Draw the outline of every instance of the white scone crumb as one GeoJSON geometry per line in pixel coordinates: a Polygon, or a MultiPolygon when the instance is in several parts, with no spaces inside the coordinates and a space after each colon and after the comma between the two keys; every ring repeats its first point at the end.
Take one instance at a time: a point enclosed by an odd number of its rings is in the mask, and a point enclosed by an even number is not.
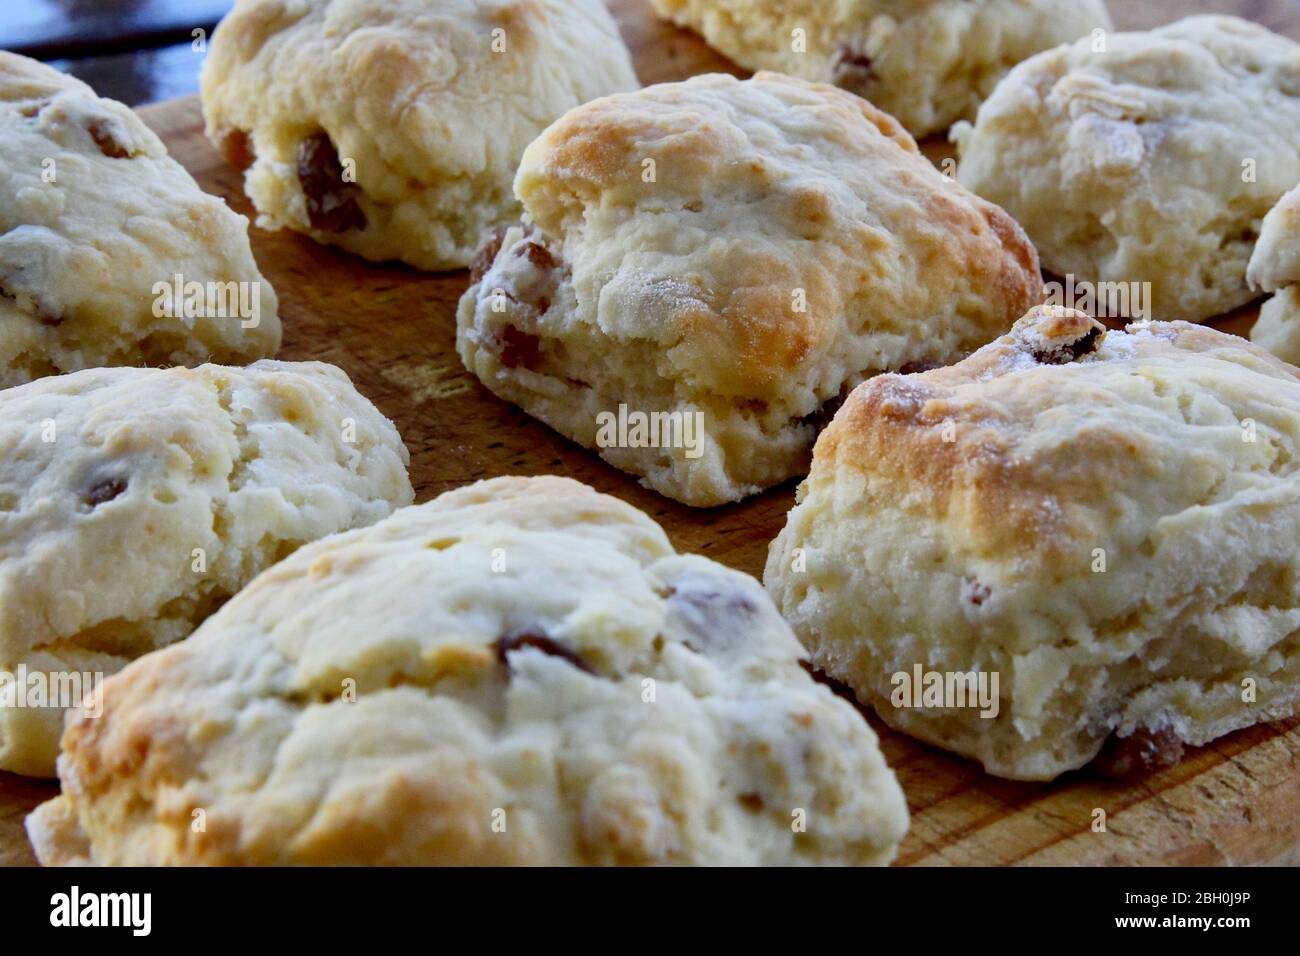
{"type": "Polygon", "coordinates": [[[800,646],[756,580],[705,559],[675,554],[662,530],[644,513],[566,478],[494,478],[401,511],[376,525],[311,543],[255,580],[185,641],[135,662],[105,684],[103,717],[70,719],[59,766],[63,793],[28,817],[28,831],[42,863],[322,865],[408,864],[886,864],[908,826],[904,797],[861,714],[804,672],[800,646]]]}
{"type": "Polygon", "coordinates": [[[400,260],[425,270],[464,268],[487,232],[519,215],[510,184],[526,145],[563,112],[598,96],[635,89],[638,85],[628,52],[602,0],[239,0],[214,33],[202,75],[202,99],[208,137],[233,165],[246,170],[245,187],[265,228],[290,228],[375,261],[400,260]]]}
{"type": "Polygon", "coordinates": [[[97,366],[152,364],[196,365],[207,361],[242,363],[273,355],[281,344],[276,293],[258,271],[249,243],[247,219],[230,210],[221,199],[205,194],[140,118],[123,104],[100,98],[82,82],[35,61],[0,50],[0,388],[20,384],[42,376],[97,366]],[[173,287],[179,278],[204,290],[202,306],[187,314],[183,308],[165,307],[158,286],[173,287]]]}
{"type": "Polygon", "coordinates": [[[847,684],[892,727],[981,762],[989,773],[1020,779],[1049,779],[1098,758],[1101,772],[1126,773],[1176,760],[1184,744],[1199,745],[1244,726],[1292,714],[1300,690],[1300,371],[1240,338],[1184,323],[1152,322],[1114,333],[1082,313],[1043,307],[1028,314],[1011,333],[953,367],[907,376],[882,376],[858,388],[819,440],[811,473],[768,556],[765,584],[820,669],[847,684]],[[923,674],[997,676],[996,708],[974,708],[946,698],[933,707],[917,707],[896,692],[919,667],[923,674]]]}
{"type": "MultiPolygon", "coordinates": [[[[391,422],[353,388],[344,372],[327,364],[260,361],[245,369],[206,365],[193,369],[92,369],[0,391],[0,670],[7,674],[111,674],[143,654],[186,637],[204,618],[261,571],[301,545],[331,533],[371,523],[412,501],[407,452],[391,422]]],[[[64,707],[0,706],[0,770],[52,777],[64,707]]]]}

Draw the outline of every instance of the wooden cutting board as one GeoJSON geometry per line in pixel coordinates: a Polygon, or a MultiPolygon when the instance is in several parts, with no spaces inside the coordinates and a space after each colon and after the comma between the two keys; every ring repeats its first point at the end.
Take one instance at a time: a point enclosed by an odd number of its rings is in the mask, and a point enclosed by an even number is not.
{"type": "MultiPolygon", "coordinates": [[[[399,428],[411,453],[411,473],[419,502],[474,480],[498,475],[554,473],[571,476],[642,508],[663,524],[682,552],[696,552],[760,577],[769,543],[781,528],[793,498],[793,483],[734,506],[700,512],[666,500],[487,392],[462,367],[454,351],[455,305],[468,284],[466,274],[427,275],[399,266],[375,266],[288,232],[253,231],[253,247],[261,269],[279,293],[285,335],[281,358],[337,363],[399,428]]],[[[908,795],[913,824],[899,855],[900,864],[1195,864],[1300,863],[1300,719],[1253,727],[1193,752],[1180,766],[1131,785],[1109,782],[1079,771],[1048,785],[1007,782],[989,777],[975,764],[940,753],[887,729],[872,717],[886,756],[908,795]],[[1092,830],[1098,808],[1106,813],[1105,833],[1092,830]]],[[[645,83],[668,81],[714,70],[738,71],[692,35],[657,23],[644,0],[611,0],[645,83]]],[[[146,108],[140,112],[202,186],[251,217],[238,172],[224,164],[203,137],[199,102],[191,97],[146,108]]],[[[1146,28],[1195,12],[1239,12],[1300,40],[1300,6],[1291,0],[1145,1],[1112,0],[1116,19],[1122,28],[1146,28]]],[[[58,789],[53,784],[0,774],[0,865],[34,863],[22,826],[23,816],[58,789]]],[[[1256,312],[1250,308],[1216,324],[1235,333],[1247,332],[1256,312]]],[[[926,143],[931,159],[949,155],[946,143],[926,143]]]]}

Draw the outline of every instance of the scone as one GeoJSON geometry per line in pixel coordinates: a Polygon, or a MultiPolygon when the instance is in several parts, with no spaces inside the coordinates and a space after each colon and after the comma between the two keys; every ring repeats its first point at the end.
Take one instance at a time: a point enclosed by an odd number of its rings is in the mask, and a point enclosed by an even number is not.
{"type": "Polygon", "coordinates": [[[64,792],[28,818],[28,831],[42,863],[322,865],[407,864],[881,864],[889,861],[908,824],[905,800],[862,715],[803,670],[800,646],[756,580],[700,557],[676,555],[661,528],[642,512],[566,478],[497,478],[460,489],[374,525],[309,545],[258,578],[185,642],[139,660],[104,685],[101,719],[70,718],[59,768],[64,792]]]}
{"type": "Polygon", "coordinates": [[[748,82],[716,74],[596,101],[570,112],[527,149],[515,186],[527,217],[484,249],[458,313],[458,350],[467,368],[492,390],[670,498],[701,507],[733,501],[805,472],[813,438],[849,388],[882,371],[955,361],[1006,331],[1041,295],[1036,253],[1011,217],[938,173],[894,120],[851,93],[765,72],[748,82]]]}
{"type": "Polygon", "coordinates": [[[1084,282],[1122,284],[1130,303],[1140,294],[1150,311],[1129,310],[1130,317],[1200,321],[1244,305],[1253,298],[1245,271],[1267,212],[1300,178],[1300,45],[1250,22],[1223,16],[1195,16],[1149,32],[1112,34],[1101,51],[1089,39],[1037,55],[1011,71],[981,108],[976,123],[953,128],[960,155],[958,179],[978,194],[1007,208],[1035,242],[1046,270],[1084,282]]]}
{"type": "Polygon", "coordinates": [[[1264,220],[1260,238],[1249,264],[1247,276],[1252,288],[1277,293],[1263,305],[1260,316],[1251,333],[1251,340],[1292,364],[1300,363],[1300,186],[1285,195],[1264,220]]]}
{"type": "Polygon", "coordinates": [[[77,705],[83,691],[143,654],[182,638],[259,572],[310,540],[376,521],[412,500],[405,449],[393,425],[354,389],[342,370],[323,364],[262,361],[244,369],[207,365],[194,369],[95,369],[42,380],[0,392],[0,702],[0,770],[53,777],[64,706],[77,705]],[[43,700],[38,692],[58,685],[60,693],[43,700]]]}
{"type": "Polygon", "coordinates": [[[1300,372],[1240,338],[1185,323],[1144,322],[1113,333],[1080,312],[1040,307],[1004,337],[955,367],[909,376],[882,376],[859,388],[818,442],[813,469],[768,557],[766,586],[821,670],[846,683],[892,727],[976,760],[996,776],[1045,780],[1099,758],[1098,771],[1122,775],[1177,761],[1184,745],[1200,745],[1241,727],[1293,713],[1300,683],[1300,372]]]}
{"type": "Polygon", "coordinates": [[[775,70],[815,81],[833,83],[865,98],[894,116],[917,137],[942,131],[956,120],[972,118],[979,105],[1011,66],[1038,52],[1112,26],[1103,0],[764,0],[650,0],[659,16],[700,33],[711,45],[745,68],[775,70]]]}
{"type": "Polygon", "coordinates": [[[0,389],[70,370],[111,365],[194,365],[209,361],[242,364],[275,354],[281,337],[275,292],[258,270],[250,249],[246,219],[230,210],[221,199],[204,194],[151,130],[125,105],[98,97],[82,82],[35,61],[0,50],[0,389]]]}
{"type": "Polygon", "coordinates": [[[214,33],[200,83],[208,136],[231,163],[246,170],[245,186],[264,228],[290,228],[375,261],[400,260],[426,270],[466,267],[485,233],[519,215],[510,184],[524,149],[553,119],[586,100],[638,87],[630,57],[602,0],[240,0],[214,33]]]}

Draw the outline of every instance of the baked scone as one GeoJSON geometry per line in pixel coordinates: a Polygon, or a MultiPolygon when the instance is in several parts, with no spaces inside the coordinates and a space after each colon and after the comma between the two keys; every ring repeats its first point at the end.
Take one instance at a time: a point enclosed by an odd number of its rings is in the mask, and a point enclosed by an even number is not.
{"type": "Polygon", "coordinates": [[[231,163],[246,170],[245,187],[264,228],[289,228],[376,261],[401,260],[422,269],[439,270],[466,267],[485,234],[519,214],[510,186],[523,149],[551,122],[578,103],[638,86],[627,50],[602,0],[239,0],[214,33],[200,83],[208,136],[231,163]]]}
{"type": "Polygon", "coordinates": [[[821,670],[846,683],[892,727],[979,761],[993,775],[1047,780],[1098,758],[1101,773],[1123,774],[1177,760],[1185,744],[1200,745],[1241,727],[1293,713],[1300,682],[1300,371],[1240,338],[1185,323],[1144,323],[1110,334],[1083,313],[1043,307],[1031,312],[1006,336],[953,367],[910,376],[881,376],[858,389],[818,441],[812,472],[769,555],[765,576],[768,588],[821,670]],[[972,675],[997,691],[997,707],[961,706],[957,675],[972,675]],[[927,700],[914,692],[935,674],[954,679],[952,696],[927,700]]]}
{"type": "Polygon", "coordinates": [[[28,832],[43,864],[757,864],[889,862],[908,825],[904,798],[862,715],[802,669],[802,649],[756,580],[698,556],[677,556],[660,527],[644,513],[567,478],[497,478],[448,493],[373,526],[310,544],[254,581],[185,642],[139,660],[105,684],[101,719],[70,718],[59,767],[64,792],[28,819],[28,832]]]}
{"type": "Polygon", "coordinates": [[[745,68],[773,70],[849,89],[894,116],[917,138],[944,130],[956,120],[973,118],[979,105],[1011,66],[1038,52],[1112,26],[1103,0],[836,0],[650,0],[660,17],[698,32],[714,47],[745,68]]]}
{"type": "Polygon", "coordinates": [[[1275,208],[1265,217],[1260,237],[1248,267],[1248,280],[1253,289],[1277,293],[1262,305],[1260,316],[1251,333],[1251,340],[1292,364],[1300,363],[1300,186],[1285,195],[1275,208]]]}
{"type": "Polygon", "coordinates": [[[1130,317],[1198,321],[1241,307],[1253,298],[1245,273],[1266,212],[1300,179],[1300,45],[1246,20],[1220,16],[1195,16],[1149,32],[1111,34],[1100,52],[1089,38],[1036,56],[1012,70],[981,108],[975,125],[960,124],[952,131],[961,155],[957,179],[978,194],[1005,207],[1036,243],[1045,270],[1082,281],[1149,284],[1150,313],[1130,312],[1130,317]]]}
{"type": "MultiPolygon", "coordinates": [[[[16,675],[20,667],[49,687],[53,678],[113,673],[136,657],[182,638],[259,572],[309,540],[376,521],[412,501],[405,448],[393,425],[333,365],[263,361],[243,369],[206,365],[193,369],[122,368],[85,370],[0,391],[0,673],[16,675]]],[[[33,696],[14,706],[0,706],[0,770],[53,777],[64,711],[33,696]]]]}
{"type": "Polygon", "coordinates": [[[1041,296],[1036,253],[1011,217],[939,174],[895,120],[850,93],[778,74],[761,73],[748,82],[715,74],[595,101],[568,113],[527,149],[515,185],[527,217],[484,249],[458,313],[458,348],[465,365],[490,389],[669,497],[700,507],[733,501],[804,472],[815,435],[846,390],[877,372],[954,361],[1003,333],[1041,296]],[[662,416],[662,428],[636,432],[636,416],[662,416]]]}
{"type": "Polygon", "coordinates": [[[229,209],[221,199],[204,194],[144,122],[123,104],[97,97],[88,85],[35,61],[0,50],[0,389],[47,375],[99,366],[153,364],[195,365],[209,360],[239,365],[275,354],[281,337],[275,292],[258,270],[249,245],[246,219],[229,209]],[[178,275],[183,286],[201,290],[188,313],[173,295],[178,275]]]}

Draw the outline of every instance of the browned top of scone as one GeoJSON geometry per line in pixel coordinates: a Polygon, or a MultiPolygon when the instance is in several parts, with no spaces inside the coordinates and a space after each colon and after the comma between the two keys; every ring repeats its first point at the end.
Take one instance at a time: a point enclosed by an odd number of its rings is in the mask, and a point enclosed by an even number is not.
{"type": "Polygon", "coordinates": [[[308,544],[249,584],[190,638],[141,659],[102,684],[103,715],[73,714],[63,737],[62,795],[41,807],[27,823],[43,863],[285,865],[864,863],[888,861],[906,828],[906,803],[867,726],[848,705],[812,681],[801,665],[803,650],[756,580],[705,559],[676,554],[661,528],[642,512],[569,479],[505,477],[466,486],[364,529],[308,544]],[[806,803],[818,812],[806,835],[791,831],[789,809],[806,803]]]}
{"type": "Polygon", "coordinates": [[[1077,556],[1080,545],[1108,541],[1117,533],[1145,534],[1161,516],[1230,499],[1257,472],[1282,478],[1286,468],[1268,441],[1245,441],[1255,417],[1263,429],[1274,419],[1283,426],[1300,412],[1300,372],[1243,339],[1187,323],[1146,322],[1115,333],[1081,312],[1038,306],[1005,335],[957,365],[914,375],[885,375],[859,386],[816,444],[812,481],[857,474],[866,494],[944,524],[957,541],[975,555],[1077,556]],[[1141,502],[1147,517],[1141,522],[1129,521],[1141,502]]]}
{"type": "Polygon", "coordinates": [[[527,150],[515,186],[528,214],[571,268],[580,321],[593,322],[612,337],[646,342],[657,350],[665,377],[723,395],[778,401],[792,390],[818,389],[872,367],[904,340],[924,343],[940,356],[971,350],[1006,330],[1039,296],[1037,254],[1013,219],[936,171],[897,121],[851,93],[781,75],[761,73],[748,82],[716,74],[597,100],[569,112],[527,150]]]}

